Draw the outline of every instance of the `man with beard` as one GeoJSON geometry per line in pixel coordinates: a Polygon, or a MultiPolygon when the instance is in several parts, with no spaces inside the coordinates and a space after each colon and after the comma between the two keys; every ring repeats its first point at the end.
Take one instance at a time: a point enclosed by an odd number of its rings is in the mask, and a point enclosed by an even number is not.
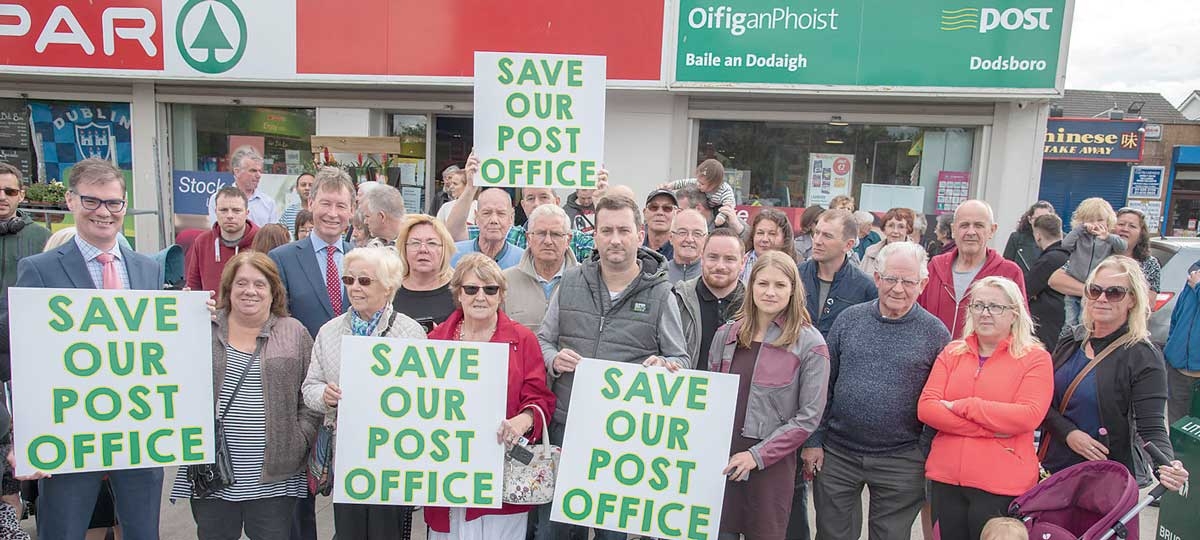
{"type": "Polygon", "coordinates": [[[967,293],[974,282],[985,277],[994,276],[1004,277],[1015,282],[1021,290],[1022,297],[1026,297],[1024,277],[1019,267],[1014,263],[1003,258],[1000,253],[987,246],[997,229],[992,209],[986,202],[978,200],[967,200],[959,205],[954,214],[952,233],[955,246],[952,250],[932,258],[929,263],[929,281],[918,300],[921,306],[941,320],[951,332],[953,339],[961,338],[965,321],[967,293]]]}
{"type": "MultiPolygon", "coordinates": [[[[635,202],[628,197],[608,195],[597,201],[595,238],[599,256],[565,272],[557,292],[550,301],[538,335],[548,372],[548,381],[557,398],[549,435],[551,444],[562,445],[575,370],[583,355],[604,360],[651,365],[672,365],[684,368],[691,366],[681,326],[679,309],[666,278],[665,260],[659,253],[640,247],[644,236],[640,215],[635,202]]],[[[539,508],[541,524],[549,524],[539,529],[538,538],[544,540],[566,538],[575,527],[549,521],[550,504],[539,508]]],[[[625,539],[625,533],[595,529],[595,538],[599,540],[625,539]]]]}
{"type": "Polygon", "coordinates": [[[699,263],[701,246],[708,234],[707,225],[702,215],[694,210],[678,211],[673,221],[670,234],[671,242],[674,247],[673,257],[667,264],[668,279],[672,284],[698,277],[702,273],[699,263]]]}
{"type": "Polygon", "coordinates": [[[185,257],[186,278],[187,286],[194,290],[203,290],[215,292],[219,289],[222,272],[228,261],[244,249],[249,249],[258,230],[257,225],[248,219],[246,194],[236,187],[227,186],[218,190],[214,198],[217,218],[211,229],[200,234],[191,245],[185,257]]]}
{"type": "Polygon", "coordinates": [[[679,300],[684,334],[687,340],[688,352],[695,369],[708,369],[708,359],[712,341],[717,329],[731,319],[743,303],[745,287],[739,278],[744,262],[743,244],[738,235],[728,228],[718,228],[709,233],[704,243],[700,264],[702,269],[700,277],[678,282],[673,289],[679,300]]]}

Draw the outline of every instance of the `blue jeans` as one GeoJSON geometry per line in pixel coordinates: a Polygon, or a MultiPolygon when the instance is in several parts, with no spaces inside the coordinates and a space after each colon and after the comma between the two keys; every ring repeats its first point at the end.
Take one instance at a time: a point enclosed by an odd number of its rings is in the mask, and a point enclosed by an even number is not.
{"type": "Polygon", "coordinates": [[[39,481],[37,524],[39,538],[47,540],[74,540],[85,536],[100,488],[103,477],[107,474],[111,485],[116,512],[125,540],[158,540],[163,478],[163,468],[149,468],[115,471],[62,474],[39,481]]]}
{"type": "Polygon", "coordinates": [[[1078,325],[1080,323],[1081,309],[1081,297],[1076,296],[1064,295],[1064,314],[1065,316],[1064,329],[1069,327],[1078,325]]]}

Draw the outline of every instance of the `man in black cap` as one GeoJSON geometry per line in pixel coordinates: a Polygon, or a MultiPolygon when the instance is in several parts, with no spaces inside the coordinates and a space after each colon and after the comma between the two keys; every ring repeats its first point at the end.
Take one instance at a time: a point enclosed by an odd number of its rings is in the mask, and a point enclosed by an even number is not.
{"type": "Polygon", "coordinates": [[[646,230],[643,246],[656,251],[668,260],[672,260],[674,253],[673,247],[670,241],[670,231],[671,225],[678,208],[678,202],[673,192],[665,189],[659,189],[650,193],[646,200],[646,204],[643,210],[646,230]]]}

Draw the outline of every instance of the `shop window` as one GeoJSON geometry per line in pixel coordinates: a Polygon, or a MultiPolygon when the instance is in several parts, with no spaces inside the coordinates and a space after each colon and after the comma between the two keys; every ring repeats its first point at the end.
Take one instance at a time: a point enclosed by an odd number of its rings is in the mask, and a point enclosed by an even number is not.
{"type": "Polygon", "coordinates": [[[697,163],[709,158],[719,160],[726,168],[726,177],[735,188],[739,204],[791,207],[802,207],[814,204],[826,205],[835,195],[849,195],[855,198],[859,208],[882,212],[893,206],[905,206],[929,215],[950,211],[968,195],[974,136],[974,129],[900,126],[808,124],[801,123],[701,120],[697,163]]]}
{"type": "Polygon", "coordinates": [[[258,150],[264,157],[262,178],[258,189],[274,199],[281,210],[300,200],[294,189],[295,178],[311,166],[313,159],[311,138],[315,133],[315,109],[294,109],[176,104],[171,107],[171,116],[175,225],[179,229],[207,227],[208,199],[218,189],[233,182],[230,154],[240,146],[249,145],[258,150]]]}

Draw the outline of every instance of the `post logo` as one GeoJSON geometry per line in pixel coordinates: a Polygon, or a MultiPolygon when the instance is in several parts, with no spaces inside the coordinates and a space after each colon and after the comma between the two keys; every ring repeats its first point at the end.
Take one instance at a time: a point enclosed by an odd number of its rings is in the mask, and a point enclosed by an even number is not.
{"type": "Polygon", "coordinates": [[[986,8],[964,8],[953,10],[941,10],[940,29],[944,31],[976,30],[980,33],[986,33],[997,29],[1010,30],[1050,30],[1048,16],[1053,12],[1053,8],[1009,8],[1005,10],[986,8]]]}
{"type": "Polygon", "coordinates": [[[186,63],[194,69],[207,74],[218,74],[231,70],[241,59],[247,46],[247,26],[244,16],[233,0],[190,0],[181,8],[176,24],[176,40],[178,49],[186,63]]]}

